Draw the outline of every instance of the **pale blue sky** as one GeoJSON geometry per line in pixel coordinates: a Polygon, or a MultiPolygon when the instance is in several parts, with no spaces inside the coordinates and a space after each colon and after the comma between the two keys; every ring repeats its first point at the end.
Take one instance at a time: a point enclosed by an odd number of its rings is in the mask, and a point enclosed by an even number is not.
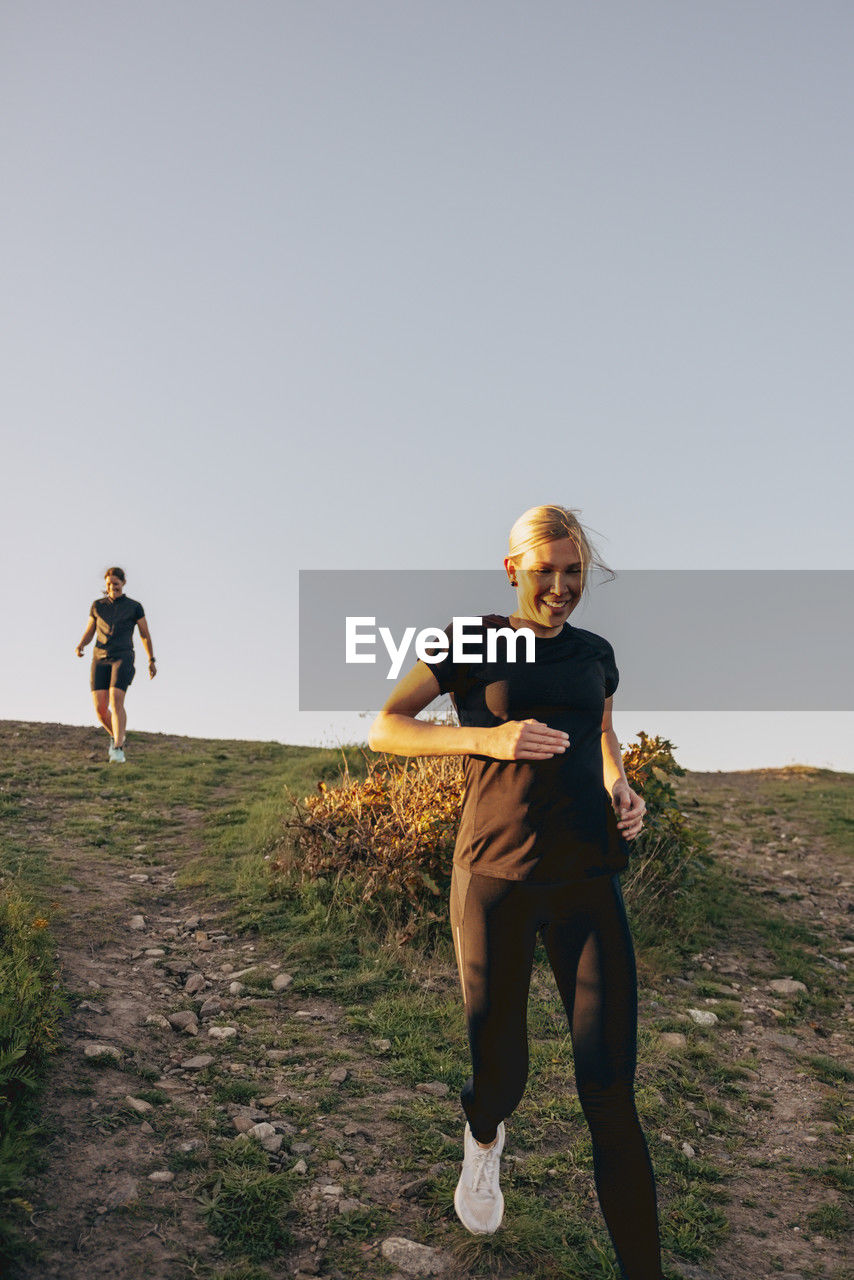
{"type": "MultiPolygon", "coordinates": [[[[501,561],[508,525],[531,503],[558,500],[581,509],[615,568],[851,568],[852,403],[854,10],[845,3],[699,2],[277,0],[29,3],[0,14],[0,211],[3,476],[0,716],[86,724],[91,718],[86,665],[72,656],[107,564],[125,565],[129,594],[145,604],[161,667],[153,685],[141,673],[127,697],[131,727],[204,735],[335,741],[364,723],[297,712],[296,594],[298,568],[484,568],[501,561]]],[[[624,741],[640,727],[670,734],[692,767],[750,767],[799,760],[854,770],[854,715],[664,716],[616,718],[624,741]]]]}

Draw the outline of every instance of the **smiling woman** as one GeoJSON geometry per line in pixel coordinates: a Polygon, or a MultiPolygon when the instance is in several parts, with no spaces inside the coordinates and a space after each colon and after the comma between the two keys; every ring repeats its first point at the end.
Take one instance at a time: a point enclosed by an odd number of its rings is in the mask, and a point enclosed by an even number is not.
{"type": "Polygon", "coordinates": [[[92,662],[90,682],[97,718],[110,735],[109,759],[111,763],[124,763],[126,727],[125,695],[135,675],[133,633],[137,627],[149,660],[149,678],[155,678],[156,668],[152,642],[143,606],[123,594],[126,578],[123,569],[113,566],[105,571],[105,595],[92,603],[85,631],[74,652],[82,658],[86,646],[93,637],[97,637],[92,662]]]}
{"type": "Polygon", "coordinates": [[[472,1055],[472,1073],[460,1096],[466,1118],[463,1165],[453,1203],[466,1229],[486,1235],[498,1230],[505,1209],[498,1176],[507,1120],[521,1100],[528,1074],[527,999],[537,936],[541,934],[566,1013],[572,1038],[578,1095],[591,1132],[597,1192],[624,1280],[662,1280],[653,1169],[634,1103],[637,1026],[637,983],[634,952],[618,876],[629,862],[629,841],[641,831],[645,804],[628,785],[612,720],[612,702],[619,678],[612,647],[606,639],[567,623],[585,589],[591,564],[603,568],[574,512],[554,504],[530,509],[514,524],[504,567],[518,597],[513,615],[478,618],[484,660],[461,660],[448,643],[402,678],[370,730],[371,748],[406,755],[465,755],[465,783],[451,886],[451,922],[472,1055]],[[428,724],[416,717],[440,692],[452,695],[460,726],[428,724]],[[524,628],[534,633],[533,661],[514,662],[509,656],[513,633],[524,628]],[[486,637],[504,637],[491,651],[486,637]]]}

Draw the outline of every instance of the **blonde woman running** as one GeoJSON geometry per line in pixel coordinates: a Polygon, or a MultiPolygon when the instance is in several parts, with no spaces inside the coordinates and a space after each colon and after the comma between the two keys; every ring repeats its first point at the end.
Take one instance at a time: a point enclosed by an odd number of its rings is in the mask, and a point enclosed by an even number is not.
{"type": "MultiPolygon", "coordinates": [[[[635,1105],[637,985],[634,951],[619,880],[629,858],[628,842],[641,832],[645,804],[627,783],[611,715],[618,674],[610,643],[567,622],[580,600],[591,565],[601,564],[574,512],[553,504],[530,509],[513,525],[504,566],[517,595],[514,614],[484,616],[481,621],[482,656],[488,632],[494,632],[495,660],[455,662],[449,648],[436,663],[419,662],[398,684],[371,728],[371,748],[406,756],[452,754],[465,755],[465,786],[451,885],[451,920],[468,1028],[473,1073],[460,1094],[466,1118],[463,1167],[455,1195],[456,1213],[470,1232],[493,1233],[502,1221],[504,1205],[498,1177],[507,1121],[522,1098],[528,1073],[527,1003],[536,939],[540,934],[566,1011],[573,1045],[577,1091],[592,1138],[595,1182],[601,1207],[624,1280],[662,1280],[655,1179],[635,1105]],[[434,698],[447,691],[454,699],[460,727],[429,724],[415,718],[434,698]],[[524,627],[534,632],[534,661],[524,661],[524,637],[517,637],[517,661],[507,660],[513,632],[524,627]]],[[[477,649],[477,628],[467,631],[467,650],[477,649]]]]}
{"type": "Polygon", "coordinates": [[[105,572],[105,595],[93,602],[85,631],[76,649],[77,656],[82,657],[89,642],[96,637],[90,680],[97,718],[110,735],[109,759],[110,763],[124,763],[126,759],[124,751],[126,730],[125,694],[135,675],[133,631],[137,627],[148,658],[149,677],[153,679],[157,673],[153,645],[142,604],[124,595],[125,572],[115,565],[105,572]]]}

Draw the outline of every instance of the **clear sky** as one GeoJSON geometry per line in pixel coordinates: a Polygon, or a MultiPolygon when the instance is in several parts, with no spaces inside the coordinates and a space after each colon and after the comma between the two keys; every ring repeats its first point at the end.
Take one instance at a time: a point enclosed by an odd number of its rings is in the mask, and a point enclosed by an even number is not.
{"type": "MultiPolygon", "coordinates": [[[[128,594],[144,602],[160,665],[153,684],[141,669],[128,696],[129,726],[197,735],[330,742],[365,734],[365,721],[297,711],[297,575],[299,568],[485,568],[500,563],[510,523],[530,504],[557,500],[579,509],[618,569],[852,568],[854,216],[854,11],[848,0],[703,0],[690,4],[652,0],[144,0],[31,0],[0,11],[0,171],[2,511],[0,717],[89,724],[88,665],[72,654],[108,564],[125,566],[128,594]]],[[[670,735],[691,768],[751,767],[799,761],[854,770],[854,714],[656,714],[616,716],[624,742],[640,728],[670,735]]]]}

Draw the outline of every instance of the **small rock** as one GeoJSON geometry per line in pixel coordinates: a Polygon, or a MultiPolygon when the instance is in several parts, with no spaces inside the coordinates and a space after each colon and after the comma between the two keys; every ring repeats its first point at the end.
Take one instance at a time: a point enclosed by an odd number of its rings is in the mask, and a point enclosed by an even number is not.
{"type": "Polygon", "coordinates": [[[129,929],[136,931],[143,931],[146,927],[146,923],[144,917],[141,915],[133,915],[129,922],[129,929]]]}
{"type": "Polygon", "coordinates": [[[411,1199],[415,1198],[430,1185],[431,1179],[428,1177],[420,1177],[412,1181],[403,1185],[400,1189],[401,1196],[407,1199],[411,1199]]]}
{"type": "Polygon", "coordinates": [[[676,1032],[663,1032],[658,1034],[662,1043],[669,1048],[682,1048],[687,1046],[687,1038],[684,1034],[676,1032]]]}
{"type": "Polygon", "coordinates": [[[274,1136],[262,1140],[260,1145],[268,1152],[272,1154],[279,1152],[283,1144],[283,1136],[280,1134],[274,1134],[274,1136]]]}
{"type": "Polygon", "coordinates": [[[308,1170],[307,1164],[304,1158],[300,1158],[292,1168],[292,1172],[301,1176],[307,1174],[308,1170]]]}
{"type": "Polygon", "coordinates": [[[212,1038],[221,1040],[225,1040],[233,1037],[237,1035],[237,1028],[230,1026],[213,1026],[208,1029],[208,1035],[212,1038]]]}
{"type": "Polygon", "coordinates": [[[184,923],[185,928],[192,932],[198,929],[202,919],[198,915],[194,915],[187,918],[184,923]]]}
{"type": "Polygon", "coordinates": [[[386,1052],[391,1049],[391,1040],[384,1038],[378,1038],[376,1039],[372,1039],[371,1044],[378,1052],[386,1052]]]}
{"type": "Polygon", "coordinates": [[[416,1091],[436,1097],[444,1097],[448,1095],[449,1091],[449,1087],[446,1082],[435,1081],[418,1083],[415,1087],[416,1091]]]}
{"type": "Polygon", "coordinates": [[[292,975],[285,973],[276,975],[276,976],[273,980],[272,985],[272,989],[277,992],[281,991],[290,986],[293,980],[292,975]]]}
{"type": "MultiPolygon", "coordinates": [[[[107,1211],[129,1205],[138,1198],[138,1181],[129,1175],[125,1174],[119,1176],[116,1182],[106,1195],[103,1210],[107,1211]]],[[[98,1212],[103,1211],[100,1207],[98,1212]]]]}
{"type": "Polygon", "coordinates": [[[82,1047],[84,1055],[88,1058],[94,1058],[106,1056],[110,1057],[119,1062],[122,1057],[122,1051],[115,1046],[96,1042],[85,1042],[82,1047]]]}
{"type": "Polygon", "coordinates": [[[149,881],[149,875],[145,873],[133,873],[128,876],[128,879],[133,882],[140,883],[144,883],[149,881]]]}
{"type": "Polygon", "coordinates": [[[200,1015],[203,1019],[216,1016],[222,1012],[222,1007],[220,1001],[213,996],[203,1002],[200,1009],[200,1015]]]}
{"type": "Polygon", "coordinates": [[[212,1064],[214,1060],[212,1055],[203,1054],[192,1058],[183,1062],[181,1066],[183,1070],[194,1071],[199,1071],[203,1070],[212,1064]]]}
{"type": "Polygon", "coordinates": [[[144,1100],[128,1095],[125,1099],[126,1104],[132,1109],[139,1114],[146,1114],[152,1112],[154,1109],[153,1105],[144,1100]]]}
{"type": "Polygon", "coordinates": [[[807,986],[799,981],[788,978],[769,981],[768,985],[769,989],[780,995],[789,996],[794,995],[800,992],[807,992],[807,986]]]}
{"type": "Polygon", "coordinates": [[[690,1008],[687,1011],[689,1016],[696,1024],[706,1026],[711,1026],[715,1024],[719,1021],[718,1016],[710,1010],[701,1010],[690,1008]]]}
{"type": "Polygon", "coordinates": [[[101,1016],[107,1016],[107,1011],[92,1002],[83,1000],[78,1004],[78,1009],[91,1012],[101,1016]]]}
{"type": "Polygon", "coordinates": [[[236,996],[241,995],[245,989],[245,984],[238,981],[232,981],[229,986],[229,994],[236,996]]]}
{"type": "Polygon", "coordinates": [[[203,990],[206,984],[203,974],[199,973],[193,973],[187,979],[184,985],[184,990],[187,995],[193,995],[203,990]]]}
{"type": "Polygon", "coordinates": [[[339,1184],[325,1184],[320,1187],[321,1194],[326,1197],[331,1198],[339,1198],[343,1196],[344,1188],[339,1184]]]}
{"type": "Polygon", "coordinates": [[[267,1122],[253,1124],[247,1131],[249,1136],[261,1141],[272,1138],[276,1136],[276,1132],[272,1124],[267,1122]]]}
{"type": "Polygon", "coordinates": [[[152,1172],[149,1176],[149,1180],[157,1184],[167,1184],[174,1181],[175,1175],[172,1171],[166,1170],[152,1172]]]}
{"type": "Polygon", "coordinates": [[[409,1275],[424,1276],[442,1275],[448,1268],[448,1257],[439,1250],[401,1237],[390,1237],[382,1242],[381,1249],[382,1256],[401,1271],[409,1275]]]}
{"type": "Polygon", "coordinates": [[[362,1207],[360,1200],[351,1198],[344,1198],[338,1201],[338,1213],[342,1214],[355,1211],[362,1207]]]}
{"type": "Polygon", "coordinates": [[[695,1158],[696,1154],[695,1149],[687,1142],[683,1142],[681,1146],[681,1151],[687,1158],[691,1159],[695,1158]]]}
{"type": "Polygon", "coordinates": [[[161,948],[151,948],[144,951],[144,956],[151,958],[159,958],[165,956],[166,954],[165,950],[161,948]]]}
{"type": "Polygon", "coordinates": [[[149,1014],[145,1020],[146,1025],[152,1025],[164,1028],[170,1028],[170,1024],[166,1017],[161,1014],[156,1013],[154,1014],[149,1014]]]}
{"type": "Polygon", "coordinates": [[[343,1084],[347,1079],[349,1074],[346,1068],[342,1067],[338,1067],[329,1072],[329,1081],[336,1084],[343,1084]]]}
{"type": "Polygon", "coordinates": [[[189,1010],[183,1010],[166,1016],[170,1025],[175,1029],[190,1035],[197,1035],[199,1030],[198,1019],[195,1013],[189,1010]]]}
{"type": "Polygon", "coordinates": [[[786,1049],[797,1049],[801,1046],[797,1037],[788,1033],[774,1032],[767,1033],[767,1039],[770,1043],[786,1049]]]}
{"type": "Polygon", "coordinates": [[[291,1056],[290,1051],[271,1049],[266,1051],[266,1059],[271,1062],[280,1062],[288,1060],[291,1056]]]}
{"type": "Polygon", "coordinates": [[[371,1132],[363,1126],[350,1120],[344,1127],[344,1135],[350,1137],[361,1136],[370,1141],[373,1136],[371,1132]]]}

